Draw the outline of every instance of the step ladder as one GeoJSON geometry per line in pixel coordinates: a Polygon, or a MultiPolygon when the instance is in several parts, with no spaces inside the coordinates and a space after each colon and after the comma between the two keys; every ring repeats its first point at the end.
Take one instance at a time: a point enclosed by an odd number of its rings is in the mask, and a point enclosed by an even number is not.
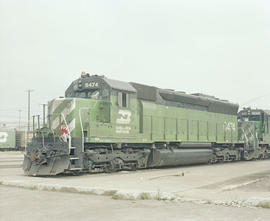
{"type": "Polygon", "coordinates": [[[78,167],[78,162],[80,158],[78,156],[77,157],[75,153],[76,147],[70,147],[70,152],[69,156],[70,162],[70,166],[69,170],[74,171],[79,171],[83,169],[84,168],[78,167]]]}

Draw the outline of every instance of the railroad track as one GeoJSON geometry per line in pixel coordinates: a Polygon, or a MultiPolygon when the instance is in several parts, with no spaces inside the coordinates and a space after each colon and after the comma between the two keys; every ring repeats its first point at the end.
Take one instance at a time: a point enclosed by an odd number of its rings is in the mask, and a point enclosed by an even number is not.
{"type": "Polygon", "coordinates": [[[23,157],[19,152],[18,155],[14,156],[15,155],[1,154],[0,155],[0,169],[13,168],[18,168],[22,167],[23,157]]]}

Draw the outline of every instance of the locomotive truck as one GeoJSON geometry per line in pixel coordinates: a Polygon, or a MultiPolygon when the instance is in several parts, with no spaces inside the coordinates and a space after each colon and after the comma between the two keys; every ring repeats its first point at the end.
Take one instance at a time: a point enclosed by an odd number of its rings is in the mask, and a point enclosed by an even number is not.
{"type": "Polygon", "coordinates": [[[92,75],[82,73],[80,78],[72,82],[65,92],[65,97],[56,98],[48,103],[48,119],[47,126],[37,130],[32,141],[27,147],[24,159],[23,168],[26,175],[40,176],[45,175],[55,175],[63,173],[100,172],[110,172],[122,170],[134,170],[142,168],[147,168],[193,164],[210,163],[267,158],[270,154],[270,130],[269,126],[270,112],[262,110],[253,110],[248,108],[238,112],[239,105],[200,93],[193,94],[130,82],[130,83],[110,79],[104,76],[92,75]]]}

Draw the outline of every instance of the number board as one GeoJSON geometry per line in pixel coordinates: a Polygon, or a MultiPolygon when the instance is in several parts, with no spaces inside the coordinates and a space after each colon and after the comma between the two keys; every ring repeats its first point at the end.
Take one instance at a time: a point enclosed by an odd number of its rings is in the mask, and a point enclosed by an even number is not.
{"type": "Polygon", "coordinates": [[[97,88],[99,86],[98,82],[88,82],[87,83],[86,82],[84,86],[86,87],[84,88],[97,88]]]}

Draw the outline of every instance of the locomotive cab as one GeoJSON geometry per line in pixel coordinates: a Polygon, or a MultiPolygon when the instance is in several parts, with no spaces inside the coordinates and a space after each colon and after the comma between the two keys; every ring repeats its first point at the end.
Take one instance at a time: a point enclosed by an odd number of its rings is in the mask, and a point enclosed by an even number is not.
{"type": "Polygon", "coordinates": [[[270,129],[269,125],[270,121],[270,112],[266,110],[245,108],[238,113],[239,135],[239,139],[244,141],[245,145],[244,158],[248,160],[256,158],[265,158],[269,153],[268,146],[270,143],[270,129]]]}
{"type": "Polygon", "coordinates": [[[260,141],[263,141],[265,135],[267,136],[270,132],[269,124],[270,124],[270,114],[267,110],[255,109],[247,108],[245,108],[239,112],[238,115],[238,120],[239,124],[243,125],[244,124],[254,125],[254,128],[256,135],[260,141]]]}

